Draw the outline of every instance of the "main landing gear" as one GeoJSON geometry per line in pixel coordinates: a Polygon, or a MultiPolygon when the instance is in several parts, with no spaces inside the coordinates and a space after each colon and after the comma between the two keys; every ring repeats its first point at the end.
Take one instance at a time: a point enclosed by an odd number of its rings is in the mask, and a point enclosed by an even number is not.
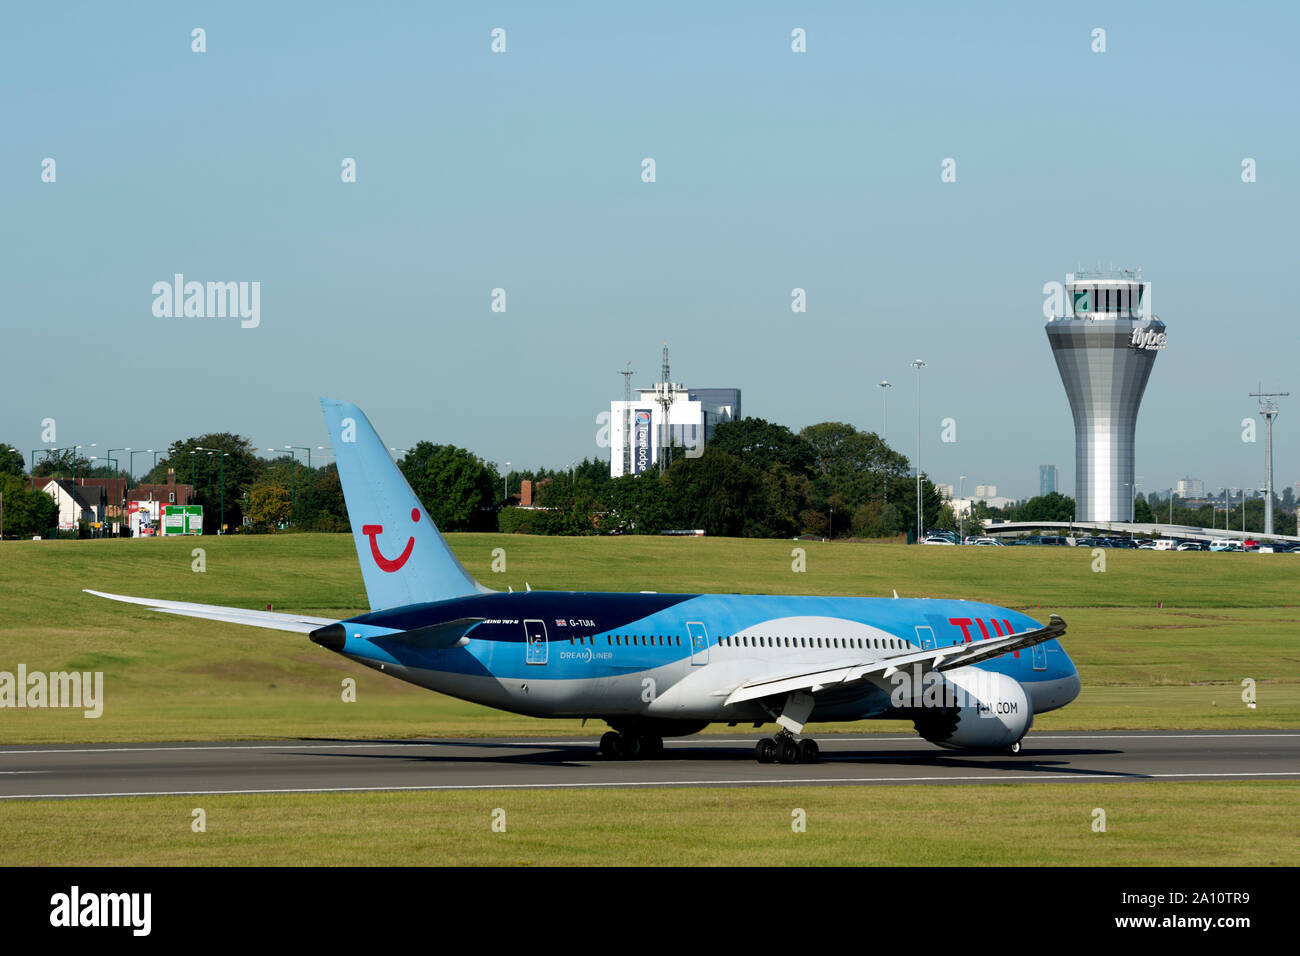
{"type": "Polygon", "coordinates": [[[624,759],[657,758],[663,754],[663,738],[655,735],[625,734],[610,730],[602,736],[600,742],[600,753],[605,757],[611,759],[624,759]]]}
{"type": "Polygon", "coordinates": [[[759,763],[771,763],[778,762],[787,764],[802,763],[817,763],[819,759],[819,747],[812,738],[804,738],[797,740],[788,730],[782,730],[774,737],[765,737],[759,740],[754,751],[759,763]]]}
{"type": "Polygon", "coordinates": [[[814,707],[814,699],[811,694],[797,690],[787,696],[779,716],[769,709],[775,720],[783,728],[774,736],[760,739],[754,751],[759,763],[816,763],[819,759],[819,746],[810,738],[796,739],[795,734],[801,733],[814,707]]]}

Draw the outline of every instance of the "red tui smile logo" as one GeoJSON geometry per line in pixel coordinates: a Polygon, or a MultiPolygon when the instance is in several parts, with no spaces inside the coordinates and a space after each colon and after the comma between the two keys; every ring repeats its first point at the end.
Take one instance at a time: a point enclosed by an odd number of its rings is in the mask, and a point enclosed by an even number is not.
{"type": "MultiPolygon", "coordinates": [[[[369,538],[371,554],[377,566],[384,572],[392,573],[401,569],[410,557],[415,543],[413,537],[408,538],[405,548],[396,559],[388,559],[382,554],[377,543],[377,535],[383,532],[383,525],[364,525],[361,532],[369,538]]],[[[419,509],[411,509],[411,522],[419,522],[419,509]]]]}

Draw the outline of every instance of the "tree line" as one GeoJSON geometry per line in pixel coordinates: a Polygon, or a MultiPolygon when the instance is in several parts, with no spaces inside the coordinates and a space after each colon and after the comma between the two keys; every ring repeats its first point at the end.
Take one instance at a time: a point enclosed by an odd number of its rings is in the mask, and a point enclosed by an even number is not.
{"type": "MultiPolygon", "coordinates": [[[[698,529],[715,536],[767,537],[884,538],[915,534],[918,487],[909,460],[876,435],[839,422],[823,422],[796,431],[758,417],[720,423],[699,455],[674,448],[670,467],[637,476],[610,477],[607,460],[589,458],[566,469],[513,470],[506,475],[465,448],[422,441],[404,453],[397,465],[436,524],[444,531],[496,531],[559,535],[645,534],[698,529]],[[523,479],[533,482],[535,508],[512,507],[523,479]]],[[[194,502],[204,507],[204,533],[214,533],[223,522],[230,533],[264,533],[288,531],[346,532],[351,528],[335,463],[318,461],[329,454],[325,448],[276,450],[271,458],[262,457],[249,439],[232,433],[209,433],[172,442],[139,482],[193,484],[194,502]]],[[[1074,500],[1056,492],[997,509],[977,501],[968,516],[959,519],[931,481],[922,474],[921,505],[924,528],[979,533],[987,519],[1069,521],[1074,517],[1074,500]]],[[[57,522],[57,508],[49,495],[28,489],[24,458],[12,448],[0,445],[0,491],[4,496],[4,531],[9,536],[47,533],[57,522]]],[[[125,471],[65,449],[39,459],[32,470],[35,475],[129,478],[125,471]]],[[[1223,527],[1224,511],[1174,500],[1173,523],[1223,527]]],[[[1134,506],[1139,522],[1168,521],[1169,500],[1139,495],[1134,506]]],[[[1288,487],[1275,511],[1275,531],[1295,534],[1294,496],[1288,487]]],[[[1246,502],[1247,529],[1263,529],[1263,500],[1246,502]]],[[[1241,505],[1229,509],[1229,526],[1241,528],[1241,505]]]]}

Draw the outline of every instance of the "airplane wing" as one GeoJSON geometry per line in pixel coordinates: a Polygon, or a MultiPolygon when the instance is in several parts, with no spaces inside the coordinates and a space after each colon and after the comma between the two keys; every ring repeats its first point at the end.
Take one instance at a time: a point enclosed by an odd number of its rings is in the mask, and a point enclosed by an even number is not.
{"type": "Polygon", "coordinates": [[[764,678],[747,682],[732,690],[724,703],[731,704],[800,691],[815,693],[829,688],[867,680],[887,680],[898,671],[919,663],[923,673],[931,670],[942,671],[978,663],[1059,637],[1065,633],[1066,624],[1060,616],[1052,613],[1048,626],[1003,637],[920,650],[910,650],[864,664],[843,666],[820,671],[764,678]]]}
{"type": "Polygon", "coordinates": [[[112,600],[139,605],[160,612],[279,630],[308,633],[318,628],[335,623],[336,619],[332,619],[193,603],[150,599],[118,595],[83,588],[86,593],[112,600]]]}

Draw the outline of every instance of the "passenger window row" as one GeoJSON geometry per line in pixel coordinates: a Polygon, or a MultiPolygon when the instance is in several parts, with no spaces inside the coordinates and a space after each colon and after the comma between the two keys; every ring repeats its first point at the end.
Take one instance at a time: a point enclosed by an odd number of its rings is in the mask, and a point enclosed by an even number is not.
{"type": "Polygon", "coordinates": [[[607,635],[607,643],[611,646],[681,646],[681,636],[649,635],[607,635]]]}
{"type": "Polygon", "coordinates": [[[719,646],[738,647],[791,647],[821,649],[904,649],[911,646],[910,642],[895,638],[818,638],[754,636],[743,635],[722,637],[718,640],[719,646]]]}

